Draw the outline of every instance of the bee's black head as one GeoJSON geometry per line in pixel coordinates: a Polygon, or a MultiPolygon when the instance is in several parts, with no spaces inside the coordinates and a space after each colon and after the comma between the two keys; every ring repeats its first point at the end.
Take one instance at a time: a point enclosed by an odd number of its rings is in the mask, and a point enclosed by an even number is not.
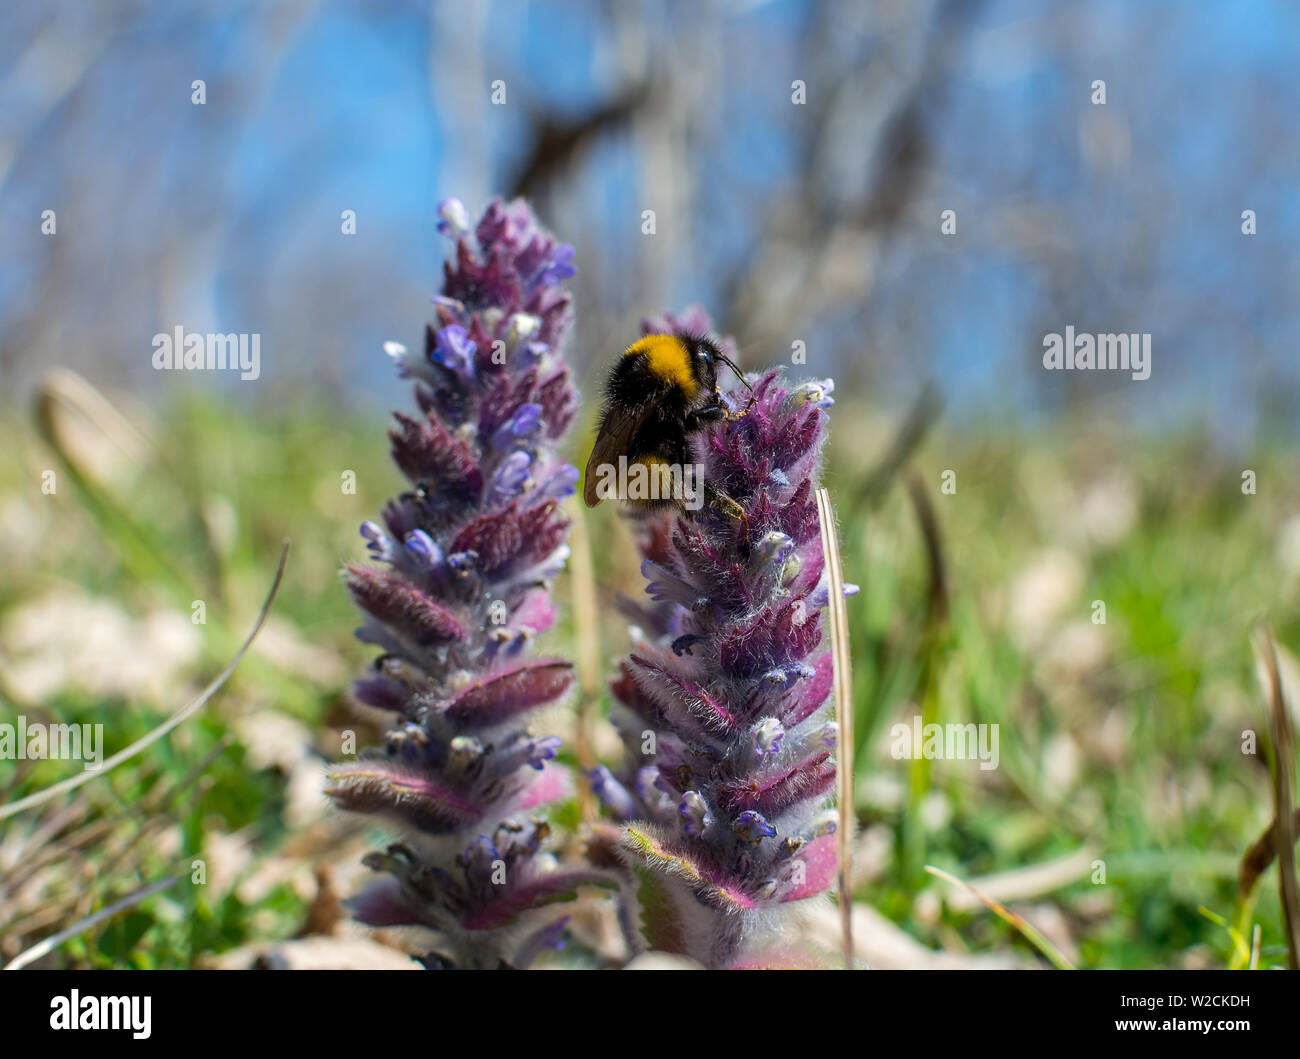
{"type": "Polygon", "coordinates": [[[716,390],[718,365],[724,359],[718,346],[708,336],[685,334],[678,334],[687,351],[693,376],[703,392],[711,393],[716,390]]]}
{"type": "Polygon", "coordinates": [[[731,368],[737,379],[748,389],[752,389],[737,366],[723,353],[718,343],[707,336],[681,333],[677,335],[688,351],[692,371],[696,380],[705,392],[711,393],[717,390],[717,377],[719,364],[724,364],[731,368]]]}

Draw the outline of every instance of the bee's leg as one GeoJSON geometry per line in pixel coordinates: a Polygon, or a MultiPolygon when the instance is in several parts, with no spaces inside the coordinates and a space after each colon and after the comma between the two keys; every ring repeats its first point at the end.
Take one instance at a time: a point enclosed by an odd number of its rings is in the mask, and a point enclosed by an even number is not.
{"type": "Polygon", "coordinates": [[[755,402],[757,397],[751,397],[745,407],[739,412],[731,411],[723,402],[720,394],[715,392],[713,401],[701,408],[688,413],[683,421],[686,432],[690,433],[700,429],[706,425],[718,422],[733,423],[743,419],[755,402]]]}
{"type": "Polygon", "coordinates": [[[715,400],[701,408],[688,412],[683,420],[683,425],[687,433],[692,433],[709,424],[726,420],[729,414],[728,410],[721,402],[720,398],[715,396],[715,400]]]}
{"type": "Polygon", "coordinates": [[[753,406],[757,399],[756,395],[751,395],[744,409],[739,412],[733,412],[724,409],[724,419],[728,424],[739,421],[745,417],[753,406]]]}

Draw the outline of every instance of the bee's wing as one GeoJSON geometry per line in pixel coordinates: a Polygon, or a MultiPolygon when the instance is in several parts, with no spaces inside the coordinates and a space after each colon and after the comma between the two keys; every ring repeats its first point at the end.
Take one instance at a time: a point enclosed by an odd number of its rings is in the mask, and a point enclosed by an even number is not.
{"type": "Polygon", "coordinates": [[[635,408],[627,409],[611,407],[603,418],[584,473],[584,501],[588,507],[595,507],[603,498],[597,493],[600,477],[599,469],[604,465],[617,466],[619,457],[627,455],[637,431],[661,401],[659,397],[635,408]]]}

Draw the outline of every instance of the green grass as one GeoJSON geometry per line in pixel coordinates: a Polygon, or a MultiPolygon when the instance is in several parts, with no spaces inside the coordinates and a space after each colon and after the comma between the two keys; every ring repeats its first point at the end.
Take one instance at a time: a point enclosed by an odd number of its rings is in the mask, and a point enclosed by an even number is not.
{"type": "MultiPolygon", "coordinates": [[[[1282,646],[1300,645],[1296,574],[1279,559],[1279,528],[1294,511],[1294,450],[1268,441],[1229,459],[1194,431],[1143,437],[1082,422],[1039,428],[935,428],[909,466],[925,490],[939,526],[948,605],[942,617],[932,607],[932,570],[913,504],[901,479],[873,506],[856,501],[893,418],[838,405],[827,480],[840,515],[846,577],[863,588],[849,603],[857,735],[859,826],[889,840],[857,893],[927,945],[959,951],[1035,953],[1021,935],[987,910],[953,907],[953,889],[925,873],[927,863],[966,880],[1037,865],[1089,846],[1106,867],[1104,884],[1085,876],[1011,908],[1042,929],[1046,910],[1081,967],[1229,966],[1234,957],[1233,927],[1261,925],[1261,967],[1286,961],[1275,871],[1261,879],[1253,909],[1237,906],[1235,866],[1272,816],[1267,767],[1241,752],[1241,731],[1253,728],[1267,750],[1267,712],[1254,673],[1249,634],[1255,618],[1268,617],[1282,646]],[[971,762],[893,760],[888,729],[920,711],[927,721],[998,724],[1000,768],[982,772],[971,762]],[[1257,472],[1258,494],[1242,495],[1240,473],[1257,472]],[[1043,571],[1038,592],[1018,584],[1034,566],[1043,571]],[[1106,603],[1106,624],[1092,624],[1093,600],[1106,603]],[[941,492],[943,471],[956,471],[956,493],[941,492]]],[[[251,764],[235,721],[250,709],[281,711],[322,734],[313,750],[328,757],[330,725],[343,727],[347,682],[372,656],[350,636],[357,622],[337,576],[342,563],[362,556],[357,526],[402,485],[387,456],[383,415],[347,414],[312,400],[255,414],[212,400],[187,400],[148,425],[163,457],[155,466],[122,461],[75,484],[72,471],[94,455],[73,445],[73,469],[60,463],[23,413],[0,418],[0,445],[18,455],[0,470],[0,526],[15,535],[0,577],[0,626],[49,593],[74,585],[135,621],[165,611],[189,621],[195,599],[208,608],[197,651],[164,691],[128,695],[86,691],[74,650],[62,685],[25,698],[24,652],[4,643],[0,659],[0,713],[106,723],[106,755],[146,733],[223,665],[254,618],[286,536],[294,545],[273,617],[337,662],[325,677],[304,662],[253,654],[199,716],[123,768],[84,787],[77,826],[100,826],[103,836],[63,855],[66,831],[35,845],[59,854],[46,882],[13,895],[0,875],[2,957],[174,870],[189,875],[193,854],[215,835],[242,835],[254,855],[242,878],[274,858],[318,856],[296,851],[281,772],[251,764]],[[4,928],[61,900],[67,912],[14,934],[4,928]],[[58,493],[41,494],[42,470],[57,471],[58,493]],[[344,471],[356,472],[355,496],[340,488],[344,471]]],[[[283,881],[244,901],[239,886],[178,886],[60,947],[56,962],[73,966],[181,967],[254,940],[290,936],[302,923],[308,899],[283,881]]],[[[637,560],[610,504],[590,515],[602,609],[617,590],[638,591],[637,560]]],[[[69,774],[69,762],[0,763],[0,798],[9,802],[69,774]]],[[[30,840],[66,801],[0,823],[0,846],[30,840]]],[[[609,664],[627,644],[616,623],[605,623],[602,656],[609,664]]],[[[571,607],[551,644],[572,657],[571,607]]]]}

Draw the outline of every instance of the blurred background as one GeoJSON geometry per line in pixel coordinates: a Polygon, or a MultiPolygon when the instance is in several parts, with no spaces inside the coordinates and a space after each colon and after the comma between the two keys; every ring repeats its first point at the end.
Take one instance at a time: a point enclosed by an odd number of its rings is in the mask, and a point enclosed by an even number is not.
{"type": "Polygon", "coordinates": [[[416,336],[444,247],[430,232],[435,202],[454,193],[474,210],[493,194],[524,194],[578,249],[579,357],[596,366],[622,345],[636,319],[659,306],[698,301],[732,329],[752,362],[769,362],[804,340],[812,363],[867,388],[933,375],[951,395],[950,414],[1022,414],[1123,394],[1144,417],[1189,407],[1235,435],[1267,410],[1294,425],[1297,261],[1288,251],[1300,238],[1295,63],[1300,11],[1285,0],[1236,3],[881,0],[874,2],[410,2],[150,2],[6,4],[0,56],[0,221],[9,235],[0,273],[0,337],[6,386],[20,392],[51,362],[76,366],[94,382],[164,391],[175,384],[150,370],[151,337],[180,323],[194,331],[262,333],[265,386],[231,388],[248,404],[316,385],[347,401],[375,394],[379,342],[416,336]],[[1041,337],[1072,322],[1080,331],[1151,331],[1157,367],[1147,386],[1039,372],[1041,337]],[[59,238],[42,234],[39,217],[55,209],[59,238]],[[1243,238],[1241,212],[1255,210],[1258,234],[1243,238]],[[956,211],[956,235],[940,235],[940,213],[956,211]],[[356,235],[342,235],[341,211],[355,211],[356,235]],[[656,235],[641,234],[645,209],[656,212],[656,235]],[[206,104],[191,103],[193,81],[205,81],[206,104]],[[1106,82],[1106,104],[1093,104],[1095,80],[1106,82]]]}
{"type": "MultiPolygon", "coordinates": [[[[0,962],[202,853],[218,881],[154,898],[61,946],[49,960],[81,966],[246,964],[288,937],[337,938],[354,863],[376,840],[325,812],[319,774],[348,727],[347,683],[366,661],[336,570],[361,552],[355,530],[400,484],[386,457],[384,408],[408,402],[380,344],[419,341],[448,245],[433,229],[439,199],[523,195],[576,254],[576,378],[588,397],[643,315],[698,302],[738,341],[745,367],[785,363],[803,342],[806,374],[837,379],[828,476],[843,523],[854,641],[862,931],[876,966],[1028,965],[1044,958],[1016,931],[924,872],[927,863],[976,881],[1036,924],[1073,965],[1216,966],[1286,962],[1274,875],[1246,893],[1236,880],[1241,857],[1272,819],[1268,717],[1250,630],[1268,618],[1287,675],[1300,637],[1300,497],[1296,497],[1300,179],[1300,9],[1285,0],[1132,3],[1071,0],[309,2],[14,2],[0,10],[0,478],[0,714],[108,722],[109,753],[149,730],[220,668],[255,615],[285,536],[295,545],[272,624],[221,697],[163,744],[72,798],[0,824],[0,962]],[[920,711],[929,719],[1001,724],[1001,768],[893,760],[887,730],[920,711]],[[176,328],[262,335],[258,381],[152,370],[153,335],[176,328]],[[1069,325],[1081,332],[1151,332],[1152,377],[1042,370],[1042,337],[1069,325]],[[1244,729],[1261,733],[1260,754],[1241,754],[1244,729]]],[[[605,507],[578,526],[602,609],[640,585],[629,534],[605,507]]],[[[62,777],[61,763],[0,763],[0,793],[9,801],[62,777]]],[[[603,621],[605,668],[627,645],[618,622],[603,621]]]]}

